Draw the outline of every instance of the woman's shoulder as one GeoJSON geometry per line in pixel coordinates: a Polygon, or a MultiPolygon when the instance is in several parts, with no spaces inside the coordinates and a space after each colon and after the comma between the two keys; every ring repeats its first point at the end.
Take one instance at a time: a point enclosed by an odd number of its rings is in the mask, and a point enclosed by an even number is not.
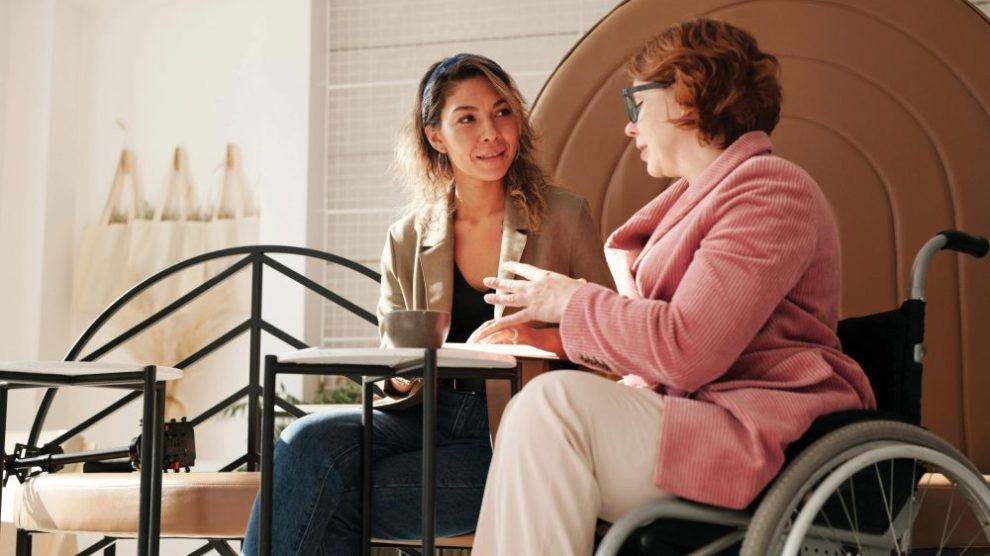
{"type": "Polygon", "coordinates": [[[548,187],[544,195],[547,202],[548,207],[561,208],[575,208],[580,209],[583,204],[586,203],[586,199],[579,194],[558,185],[553,185],[548,187]]]}
{"type": "Polygon", "coordinates": [[[751,157],[737,166],[715,185],[714,201],[718,204],[755,197],[760,198],[773,198],[781,201],[788,199],[806,203],[812,206],[825,202],[824,194],[814,178],[798,164],[787,159],[772,155],[767,154],[751,157]]]}
{"type": "Polygon", "coordinates": [[[788,185],[797,189],[818,189],[816,181],[804,168],[792,161],[772,154],[767,154],[752,157],[740,164],[734,173],[741,178],[759,179],[788,185]]]}
{"type": "Polygon", "coordinates": [[[388,231],[388,239],[393,242],[402,243],[406,241],[415,240],[417,233],[417,223],[418,221],[417,214],[413,212],[407,212],[389,226],[388,231]]]}
{"type": "Polygon", "coordinates": [[[553,234],[562,233],[567,234],[567,230],[577,228],[580,224],[583,213],[590,213],[586,199],[578,194],[559,186],[550,186],[543,194],[545,205],[540,226],[540,232],[551,230],[553,234]]]}
{"type": "Polygon", "coordinates": [[[388,233],[389,240],[398,243],[415,242],[418,237],[437,228],[441,227],[441,219],[448,217],[444,207],[436,206],[431,206],[420,209],[408,209],[395,221],[389,226],[388,233]]]}
{"type": "Polygon", "coordinates": [[[833,219],[830,206],[824,193],[812,175],[798,164],[787,159],[772,155],[762,155],[753,157],[741,164],[716,188],[715,205],[729,210],[742,206],[756,209],[766,206],[785,207],[789,219],[804,220],[810,225],[833,219]]]}
{"type": "Polygon", "coordinates": [[[559,186],[550,186],[543,196],[546,202],[546,212],[548,217],[556,219],[576,218],[584,209],[587,205],[587,201],[583,196],[559,186]]]}

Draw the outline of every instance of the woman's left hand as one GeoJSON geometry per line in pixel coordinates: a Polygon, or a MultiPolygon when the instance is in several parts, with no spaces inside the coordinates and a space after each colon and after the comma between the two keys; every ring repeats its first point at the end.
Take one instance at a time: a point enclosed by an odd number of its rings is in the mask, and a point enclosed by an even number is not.
{"type": "Polygon", "coordinates": [[[532,328],[526,325],[519,324],[502,326],[497,326],[498,321],[490,319],[477,328],[465,342],[469,344],[516,344],[533,345],[532,328]]]}
{"type": "Polygon", "coordinates": [[[499,290],[497,294],[486,294],[484,299],[487,303],[512,307],[521,307],[522,309],[510,315],[500,318],[497,322],[503,325],[518,324],[533,321],[552,323],[559,322],[568,303],[576,291],[587,282],[583,279],[573,279],[565,275],[541,269],[531,265],[513,262],[504,262],[502,268],[526,279],[518,280],[489,277],[484,279],[485,286],[499,290]]]}
{"type": "Polygon", "coordinates": [[[508,344],[529,345],[547,351],[553,352],[563,358],[563,349],[559,334],[559,329],[551,327],[545,328],[536,328],[523,324],[504,324],[504,319],[486,321],[468,338],[467,343],[486,344],[508,344]]]}

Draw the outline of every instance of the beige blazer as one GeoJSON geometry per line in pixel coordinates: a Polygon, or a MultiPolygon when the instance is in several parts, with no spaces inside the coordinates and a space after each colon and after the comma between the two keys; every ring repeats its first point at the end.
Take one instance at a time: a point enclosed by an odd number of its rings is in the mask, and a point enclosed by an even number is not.
{"type": "MultiPolygon", "coordinates": [[[[522,262],[599,284],[614,290],[614,284],[603,254],[603,246],[599,229],[591,215],[587,201],[578,195],[555,186],[546,193],[547,205],[539,230],[532,231],[525,215],[507,196],[500,254],[499,277],[513,278],[501,269],[501,263],[508,261],[522,262]]],[[[380,323],[384,313],[397,309],[452,311],[454,255],[454,237],[452,216],[445,205],[439,205],[426,215],[409,214],[390,227],[381,260],[382,277],[380,298],[377,310],[380,323]]],[[[413,406],[419,396],[410,396],[401,403],[387,404],[394,409],[413,406]]],[[[502,315],[506,308],[496,305],[494,312],[496,318],[502,315]]],[[[380,332],[384,343],[389,343],[380,324],[380,332]]]]}

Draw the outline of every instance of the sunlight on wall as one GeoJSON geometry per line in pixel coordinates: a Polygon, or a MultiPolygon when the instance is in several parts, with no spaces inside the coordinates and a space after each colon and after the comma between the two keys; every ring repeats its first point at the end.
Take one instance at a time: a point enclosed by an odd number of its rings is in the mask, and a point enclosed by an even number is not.
{"type": "MultiPolygon", "coordinates": [[[[73,314],[69,309],[74,255],[83,226],[96,220],[103,208],[120,150],[124,146],[134,151],[146,199],[155,203],[175,146],[186,147],[192,175],[205,201],[216,187],[220,176],[215,170],[229,141],[241,146],[249,180],[261,209],[261,242],[304,245],[308,130],[309,41],[310,5],[304,0],[287,2],[208,0],[194,2],[94,0],[0,0],[0,72],[3,76],[0,118],[6,118],[0,152],[0,211],[7,211],[0,220],[0,253],[8,264],[0,277],[4,316],[0,333],[0,359],[55,359],[63,357],[70,343],[92,316],[73,314]],[[126,134],[116,125],[117,119],[126,123],[126,134]]],[[[201,409],[200,396],[216,401],[217,394],[246,382],[246,341],[210,358],[187,383],[185,404],[189,410],[201,409]]],[[[293,335],[302,336],[303,301],[300,289],[273,282],[267,292],[266,316],[293,335]]],[[[75,423],[120,394],[87,390],[61,395],[48,423],[56,427],[75,423]]],[[[230,454],[232,445],[243,447],[244,428],[240,422],[220,420],[200,432],[205,461],[215,452],[230,454]]],[[[127,443],[138,423],[136,405],[114,417],[110,426],[89,436],[106,447],[127,443]]],[[[27,391],[24,411],[12,412],[12,427],[24,428],[33,412],[35,392],[27,391]]],[[[284,343],[270,342],[262,346],[265,352],[285,350],[284,343]]],[[[112,353],[107,360],[128,359],[127,354],[112,353]]]]}

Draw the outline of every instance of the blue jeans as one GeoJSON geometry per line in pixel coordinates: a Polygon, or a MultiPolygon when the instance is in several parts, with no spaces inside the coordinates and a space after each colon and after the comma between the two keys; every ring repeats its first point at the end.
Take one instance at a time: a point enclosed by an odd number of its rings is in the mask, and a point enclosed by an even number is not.
{"type": "MultiPolygon", "coordinates": [[[[314,414],[295,421],[282,433],[275,446],[274,461],[272,555],[354,555],[360,553],[361,484],[360,480],[361,410],[355,409],[314,414]]],[[[438,399],[436,525],[438,534],[442,536],[465,534],[475,529],[491,456],[485,394],[459,393],[441,386],[438,399]]],[[[422,407],[408,410],[391,412],[375,411],[373,439],[371,526],[373,537],[404,540],[421,538],[422,407]]],[[[260,500],[255,499],[243,547],[245,556],[256,556],[259,530],[260,500]]]]}

